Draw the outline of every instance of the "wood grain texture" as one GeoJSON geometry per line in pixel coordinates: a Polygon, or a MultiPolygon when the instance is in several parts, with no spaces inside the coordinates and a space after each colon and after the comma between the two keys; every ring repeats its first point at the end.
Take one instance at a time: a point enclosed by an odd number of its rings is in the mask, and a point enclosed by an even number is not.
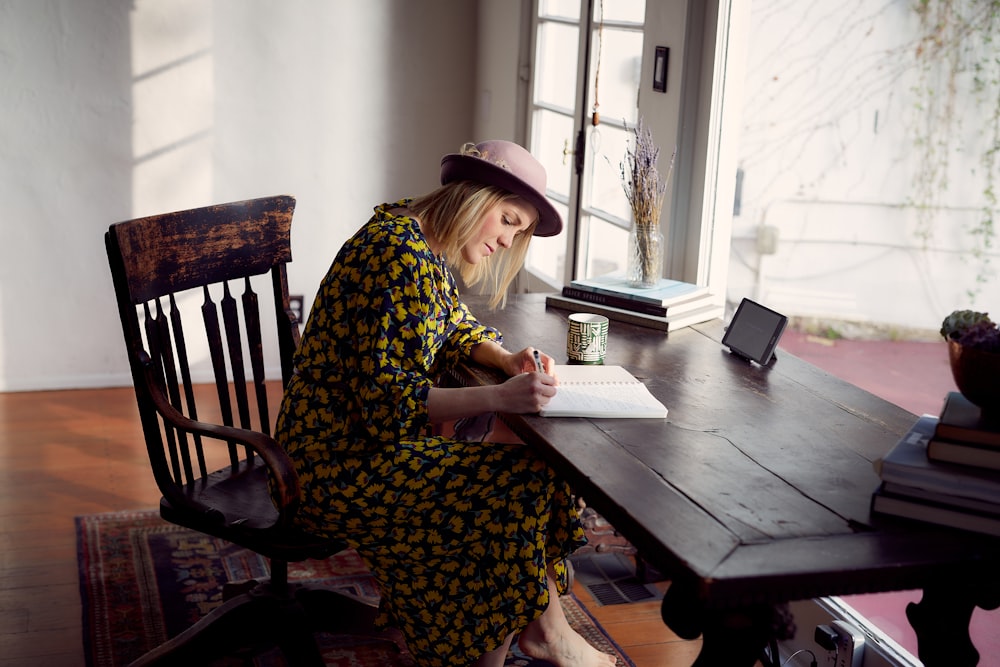
{"type": "MultiPolygon", "coordinates": [[[[959,578],[968,592],[997,590],[1000,540],[872,515],[869,501],[880,480],[872,465],[912,426],[917,416],[784,353],[767,368],[738,358],[722,347],[723,322],[715,321],[664,334],[617,321],[610,329],[606,364],[621,365],[641,379],[670,412],[665,420],[553,419],[529,415],[502,415],[510,428],[552,461],[594,508],[624,533],[650,563],[672,576],[677,593],[665,597],[664,610],[673,621],[700,615],[704,625],[685,622],[685,636],[696,636],[699,626],[723,642],[738,616],[766,627],[770,610],[789,601],[831,595],[940,587],[941,578],[959,578]]],[[[504,311],[489,312],[475,299],[470,304],[481,320],[504,333],[507,348],[537,347],[561,363],[567,328],[566,311],[546,307],[543,295],[516,295],[504,311]]],[[[489,374],[470,369],[459,381],[479,384],[497,380],[489,374]]],[[[988,604],[991,597],[969,595],[961,604],[988,604]]]]}

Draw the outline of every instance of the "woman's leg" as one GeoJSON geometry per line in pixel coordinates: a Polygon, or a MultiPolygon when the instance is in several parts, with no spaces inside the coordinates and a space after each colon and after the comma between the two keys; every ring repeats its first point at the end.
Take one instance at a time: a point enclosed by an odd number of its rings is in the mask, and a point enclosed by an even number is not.
{"type": "Polygon", "coordinates": [[[564,613],[555,584],[554,572],[549,571],[548,586],[550,597],[549,605],[541,616],[526,627],[518,637],[518,643],[521,651],[530,657],[549,661],[558,667],[610,667],[616,664],[615,656],[602,653],[592,646],[580,635],[573,630],[564,613]]]}
{"type": "Polygon", "coordinates": [[[482,655],[475,664],[475,667],[503,667],[513,639],[515,635],[513,633],[509,635],[501,646],[493,651],[482,655]]]}

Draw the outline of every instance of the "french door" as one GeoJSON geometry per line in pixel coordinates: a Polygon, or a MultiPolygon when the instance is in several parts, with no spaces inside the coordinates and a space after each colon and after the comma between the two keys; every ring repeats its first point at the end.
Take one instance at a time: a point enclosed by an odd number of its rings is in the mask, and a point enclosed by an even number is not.
{"type": "Polygon", "coordinates": [[[538,0],[533,23],[534,39],[533,75],[529,114],[529,147],[547,168],[550,196],[563,215],[566,225],[563,235],[533,240],[526,263],[530,290],[557,288],[574,278],[597,275],[624,268],[631,214],[620,180],[628,133],[638,120],[638,100],[643,49],[643,32],[646,0],[538,0]]]}

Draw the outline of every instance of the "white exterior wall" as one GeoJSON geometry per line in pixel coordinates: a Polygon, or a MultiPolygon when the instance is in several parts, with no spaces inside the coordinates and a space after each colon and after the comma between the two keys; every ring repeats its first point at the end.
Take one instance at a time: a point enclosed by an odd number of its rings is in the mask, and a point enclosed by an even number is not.
{"type": "MultiPolygon", "coordinates": [[[[990,277],[974,301],[966,293],[976,287],[977,263],[971,259],[969,226],[977,221],[987,181],[978,162],[987,120],[969,99],[971,77],[960,80],[958,112],[963,123],[952,139],[947,191],[942,191],[928,241],[920,237],[917,210],[912,206],[914,172],[921,158],[915,147],[916,127],[922,116],[912,89],[918,82],[915,56],[918,19],[910,0],[852,0],[844,2],[753,0],[740,153],[744,172],[741,214],[735,217],[728,297],[732,304],[747,296],[789,315],[884,325],[888,328],[938,330],[943,318],[956,308],[977,308],[1000,318],[1000,248],[994,243],[990,277]],[[775,254],[761,254],[756,247],[759,227],[770,225],[778,240],[775,254]]],[[[943,79],[935,83],[941,96],[947,95],[943,79]]]]}

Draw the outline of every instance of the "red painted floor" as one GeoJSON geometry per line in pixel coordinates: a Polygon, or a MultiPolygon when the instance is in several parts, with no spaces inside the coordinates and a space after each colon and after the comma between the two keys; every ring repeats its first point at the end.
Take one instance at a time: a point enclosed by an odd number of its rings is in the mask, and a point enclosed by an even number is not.
{"type": "MultiPolygon", "coordinates": [[[[945,342],[909,342],[853,340],[829,340],[787,329],[778,347],[834,375],[841,378],[916,414],[939,414],[946,392],[956,390],[951,374],[945,342]]],[[[916,638],[906,619],[904,610],[907,603],[919,600],[920,591],[903,591],[883,594],[848,596],[842,598],[913,655],[917,655],[916,638]]],[[[1000,610],[988,611],[977,609],[973,615],[969,631],[980,654],[979,667],[1000,667],[1000,610]]]]}

